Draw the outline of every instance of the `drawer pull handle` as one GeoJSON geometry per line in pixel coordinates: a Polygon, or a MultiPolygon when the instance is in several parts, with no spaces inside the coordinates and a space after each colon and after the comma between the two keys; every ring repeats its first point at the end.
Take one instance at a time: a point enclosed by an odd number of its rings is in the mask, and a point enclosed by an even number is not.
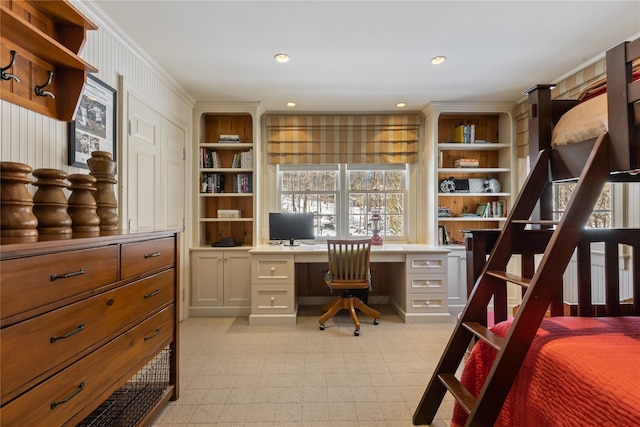
{"type": "Polygon", "coordinates": [[[145,254],[144,257],[145,259],[149,258],[158,257],[160,256],[160,252],[156,252],[152,254],[145,254]]]}
{"type": "Polygon", "coordinates": [[[84,382],[81,382],[76,390],[73,391],[69,396],[64,399],[59,401],[55,401],[51,403],[51,408],[52,410],[56,408],[59,405],[63,404],[67,402],[77,395],[79,393],[84,390],[85,384],[84,382]]]}
{"type": "Polygon", "coordinates": [[[57,340],[62,339],[68,338],[80,332],[85,328],[85,324],[80,324],[77,328],[73,330],[62,336],[53,336],[49,339],[51,343],[55,343],[57,340]]]}
{"type": "Polygon", "coordinates": [[[158,335],[160,332],[160,328],[157,328],[152,335],[144,337],[144,341],[150,340],[151,339],[158,335]]]}
{"type": "Polygon", "coordinates": [[[68,273],[62,275],[52,274],[51,277],[51,281],[56,281],[54,280],[60,279],[69,278],[84,274],[86,269],[82,268],[80,270],[68,273]]]}
{"type": "Polygon", "coordinates": [[[160,293],[160,289],[157,289],[151,293],[148,293],[144,294],[144,297],[145,299],[148,298],[158,295],[160,293]]]}

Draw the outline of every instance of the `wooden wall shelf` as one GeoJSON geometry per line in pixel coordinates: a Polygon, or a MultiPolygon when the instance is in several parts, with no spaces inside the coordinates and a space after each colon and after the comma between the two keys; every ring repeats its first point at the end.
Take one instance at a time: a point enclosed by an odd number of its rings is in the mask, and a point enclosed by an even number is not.
{"type": "Polygon", "coordinates": [[[14,65],[6,71],[20,78],[20,83],[12,79],[0,81],[0,98],[44,115],[63,121],[72,121],[80,97],[89,72],[97,72],[97,70],[77,55],[84,44],[87,30],[94,30],[98,28],[66,0],[35,1],[13,0],[1,0],[0,5],[0,24],[1,34],[0,67],[5,67],[11,63],[11,51],[16,51],[17,55],[14,65]],[[53,78],[51,83],[46,89],[54,94],[55,98],[39,96],[35,94],[35,86],[44,84],[48,77],[48,71],[53,71],[53,78]]]}

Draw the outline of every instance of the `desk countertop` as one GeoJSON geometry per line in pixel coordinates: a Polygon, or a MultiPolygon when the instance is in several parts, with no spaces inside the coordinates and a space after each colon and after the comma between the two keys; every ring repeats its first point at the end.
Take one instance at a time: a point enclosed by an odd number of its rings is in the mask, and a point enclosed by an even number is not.
{"type": "MultiPolygon", "coordinates": [[[[309,255],[308,254],[327,253],[327,245],[324,243],[315,243],[311,244],[303,243],[297,246],[275,245],[265,244],[254,247],[249,252],[255,254],[286,254],[288,253],[309,255]]],[[[428,253],[435,254],[446,254],[450,252],[449,249],[438,246],[423,244],[384,244],[380,246],[371,245],[372,256],[377,253],[386,254],[428,253]]]]}

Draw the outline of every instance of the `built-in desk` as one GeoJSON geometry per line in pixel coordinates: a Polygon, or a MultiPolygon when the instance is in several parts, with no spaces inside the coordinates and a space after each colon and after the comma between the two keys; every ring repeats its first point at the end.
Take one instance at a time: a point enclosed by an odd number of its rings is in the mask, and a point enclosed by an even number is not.
{"type": "MultiPolygon", "coordinates": [[[[391,276],[397,279],[390,288],[389,303],[405,323],[414,322],[449,321],[447,287],[447,255],[449,251],[445,248],[420,244],[385,244],[381,246],[372,246],[371,255],[371,263],[386,263],[393,270],[391,276]]],[[[255,247],[249,251],[251,255],[251,313],[249,317],[249,325],[295,324],[296,320],[298,305],[295,293],[295,263],[328,263],[327,244],[317,244],[303,244],[299,246],[263,245],[255,247]]]]}

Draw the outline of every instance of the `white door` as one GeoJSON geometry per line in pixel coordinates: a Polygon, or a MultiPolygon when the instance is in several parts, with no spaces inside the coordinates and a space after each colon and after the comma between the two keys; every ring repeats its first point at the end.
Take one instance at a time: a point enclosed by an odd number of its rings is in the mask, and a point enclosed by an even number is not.
{"type": "Polygon", "coordinates": [[[163,208],[159,210],[163,217],[160,222],[165,227],[175,229],[183,229],[184,210],[184,203],[183,205],[185,188],[184,177],[185,170],[184,163],[185,131],[167,119],[163,117],[162,126],[161,163],[161,180],[162,190],[159,202],[163,208]]]}
{"type": "Polygon", "coordinates": [[[130,228],[135,230],[173,228],[182,230],[184,214],[184,159],[185,131],[181,128],[129,93],[129,106],[128,183],[128,218],[130,228]]]}
{"type": "Polygon", "coordinates": [[[161,215],[156,209],[160,206],[159,199],[161,195],[161,183],[160,179],[161,167],[161,142],[160,138],[161,116],[155,111],[129,93],[128,99],[129,125],[127,188],[128,227],[134,230],[152,229],[156,227],[158,220],[161,215]]]}

